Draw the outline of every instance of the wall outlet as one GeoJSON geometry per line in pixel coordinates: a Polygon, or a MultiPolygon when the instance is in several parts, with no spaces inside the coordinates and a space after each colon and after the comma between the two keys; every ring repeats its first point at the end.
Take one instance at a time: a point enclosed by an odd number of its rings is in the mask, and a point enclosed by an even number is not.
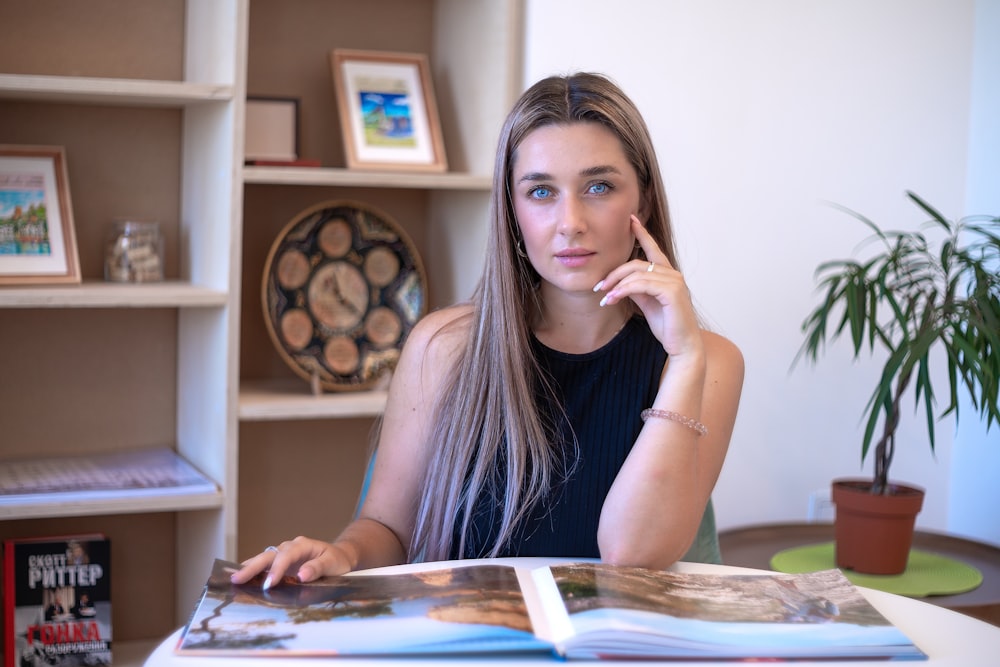
{"type": "Polygon", "coordinates": [[[809,523],[822,522],[833,522],[835,514],[835,505],[832,500],[829,488],[823,488],[810,493],[807,511],[807,520],[809,523]]]}

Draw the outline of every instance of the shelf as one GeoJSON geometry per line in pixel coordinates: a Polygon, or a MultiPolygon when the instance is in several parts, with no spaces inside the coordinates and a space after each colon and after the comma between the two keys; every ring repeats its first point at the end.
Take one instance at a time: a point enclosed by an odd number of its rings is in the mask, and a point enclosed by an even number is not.
{"type": "Polygon", "coordinates": [[[289,167],[271,167],[247,166],[243,169],[244,183],[249,184],[335,186],[347,187],[351,186],[393,188],[411,188],[416,189],[489,191],[492,184],[491,176],[486,176],[463,173],[414,173],[383,171],[364,171],[339,168],[289,167]]]}
{"type": "Polygon", "coordinates": [[[268,380],[264,381],[246,381],[241,383],[238,414],[241,421],[255,421],[367,417],[380,415],[384,409],[388,392],[384,390],[322,394],[314,397],[305,381],[268,380]]]}
{"type": "Polygon", "coordinates": [[[170,449],[157,448],[141,450],[128,450],[82,456],[53,457],[7,460],[0,470],[0,519],[16,519],[173,511],[215,508],[222,507],[222,495],[217,485],[170,449]]]}
{"type": "Polygon", "coordinates": [[[166,81],[34,75],[0,74],[0,98],[30,101],[97,104],[181,108],[195,104],[230,101],[233,96],[233,87],[228,85],[166,81]]]}
{"type": "Polygon", "coordinates": [[[219,307],[227,305],[226,292],[175,281],[135,284],[92,281],[76,285],[32,286],[13,286],[0,288],[0,308],[161,308],[184,307],[219,307]]]}
{"type": "Polygon", "coordinates": [[[219,490],[207,491],[199,487],[177,487],[168,492],[163,490],[122,491],[37,494],[31,497],[18,496],[16,501],[9,501],[0,496],[0,520],[36,519],[41,518],[83,517],[96,515],[171,512],[221,508],[223,504],[222,494],[219,490]]]}

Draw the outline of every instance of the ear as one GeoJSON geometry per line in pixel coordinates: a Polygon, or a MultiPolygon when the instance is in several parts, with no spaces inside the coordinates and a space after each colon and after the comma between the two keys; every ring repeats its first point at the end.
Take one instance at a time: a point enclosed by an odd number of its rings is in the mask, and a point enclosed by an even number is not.
{"type": "Polygon", "coordinates": [[[640,198],[639,207],[636,213],[637,216],[644,227],[647,225],[651,209],[648,193],[644,192],[640,198]]]}

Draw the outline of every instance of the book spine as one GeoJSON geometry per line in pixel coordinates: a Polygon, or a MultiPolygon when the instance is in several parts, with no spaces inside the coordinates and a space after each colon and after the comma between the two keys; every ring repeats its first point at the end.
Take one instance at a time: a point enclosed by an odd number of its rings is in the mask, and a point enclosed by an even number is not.
{"type": "Polygon", "coordinates": [[[4,665],[17,665],[14,659],[15,653],[14,616],[15,599],[14,590],[14,570],[13,545],[11,541],[5,541],[3,545],[2,564],[3,564],[2,577],[3,592],[2,596],[4,665]]]}

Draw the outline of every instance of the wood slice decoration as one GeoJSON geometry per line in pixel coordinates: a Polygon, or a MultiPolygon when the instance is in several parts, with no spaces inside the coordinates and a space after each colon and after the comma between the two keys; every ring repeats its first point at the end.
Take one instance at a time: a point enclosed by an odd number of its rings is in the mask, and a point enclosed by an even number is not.
{"type": "Polygon", "coordinates": [[[280,356],[298,376],[329,391],[363,390],[372,388],[383,374],[394,369],[407,334],[426,311],[426,275],[419,254],[404,230],[386,214],[372,207],[347,200],[320,203],[299,213],[287,224],[271,246],[263,272],[262,297],[266,328],[280,356]]]}

